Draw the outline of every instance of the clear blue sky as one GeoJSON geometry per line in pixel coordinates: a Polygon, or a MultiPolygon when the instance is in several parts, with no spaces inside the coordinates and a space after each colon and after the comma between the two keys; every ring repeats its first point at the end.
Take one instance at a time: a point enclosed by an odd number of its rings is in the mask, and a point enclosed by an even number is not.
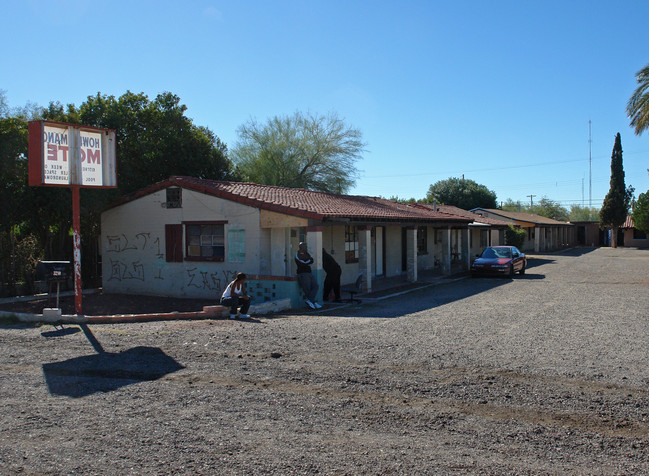
{"type": "Polygon", "coordinates": [[[545,196],[564,205],[589,203],[589,119],[592,123],[592,204],[599,207],[609,187],[611,153],[616,132],[621,132],[626,183],[636,187],[636,194],[649,190],[649,134],[635,136],[625,112],[626,102],[636,87],[635,73],[649,62],[649,1],[353,1],[244,1],[198,0],[174,1],[2,0],[0,12],[0,89],[4,90],[10,107],[20,107],[30,102],[45,106],[51,101],[79,105],[91,94],[121,95],[128,90],[145,93],[152,99],[163,90],[178,94],[195,124],[208,127],[232,148],[237,139],[236,128],[253,116],[259,120],[300,110],[323,114],[333,111],[362,132],[368,149],[358,167],[363,171],[352,194],[423,198],[431,184],[454,176],[472,179],[496,192],[499,202],[509,198],[527,203],[545,196]]]}

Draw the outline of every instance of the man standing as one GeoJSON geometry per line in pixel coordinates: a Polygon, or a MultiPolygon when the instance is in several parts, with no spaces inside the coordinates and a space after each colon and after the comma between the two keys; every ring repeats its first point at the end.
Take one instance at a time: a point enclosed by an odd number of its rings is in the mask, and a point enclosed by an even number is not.
{"type": "Polygon", "coordinates": [[[323,289],[323,301],[328,301],[331,291],[334,290],[335,301],[338,302],[341,300],[340,289],[340,280],[342,271],[340,266],[331,255],[327,253],[324,247],[322,251],[323,255],[323,268],[326,273],[323,289]]]}
{"type": "Polygon", "coordinates": [[[300,242],[295,258],[295,261],[297,265],[297,277],[301,288],[306,296],[305,303],[312,309],[317,309],[323,307],[315,301],[316,300],[318,285],[314,275],[312,273],[310,264],[313,264],[314,260],[308,252],[306,243],[300,242]]]}

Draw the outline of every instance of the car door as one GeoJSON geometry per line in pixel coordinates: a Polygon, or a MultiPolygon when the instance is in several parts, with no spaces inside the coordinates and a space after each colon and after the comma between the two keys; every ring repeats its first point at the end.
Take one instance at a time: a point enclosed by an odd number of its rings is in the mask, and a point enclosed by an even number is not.
{"type": "Polygon", "coordinates": [[[512,254],[513,264],[515,272],[519,271],[523,268],[524,264],[524,256],[517,248],[513,247],[512,250],[512,254]]]}

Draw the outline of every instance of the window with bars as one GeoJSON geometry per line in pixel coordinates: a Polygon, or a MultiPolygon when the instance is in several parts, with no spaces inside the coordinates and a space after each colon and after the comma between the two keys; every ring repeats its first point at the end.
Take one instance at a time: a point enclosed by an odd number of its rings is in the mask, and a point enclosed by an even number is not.
{"type": "Polygon", "coordinates": [[[357,227],[355,226],[345,225],[345,263],[355,263],[359,261],[359,247],[357,227]]]}
{"type": "Polygon", "coordinates": [[[182,188],[178,187],[170,187],[166,189],[166,199],[165,208],[182,208],[182,188]]]}

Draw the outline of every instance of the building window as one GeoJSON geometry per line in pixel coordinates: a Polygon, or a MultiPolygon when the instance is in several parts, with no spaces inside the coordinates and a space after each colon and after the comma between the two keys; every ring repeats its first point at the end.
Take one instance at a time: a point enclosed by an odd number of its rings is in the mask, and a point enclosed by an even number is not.
{"type": "Polygon", "coordinates": [[[417,229],[417,250],[418,254],[427,254],[427,227],[421,227],[417,229]]]}
{"type": "Polygon", "coordinates": [[[528,241],[533,241],[535,238],[535,228],[533,227],[529,227],[528,229],[527,227],[528,241]]]}
{"type": "Polygon", "coordinates": [[[240,263],[245,262],[245,230],[228,230],[228,262],[235,262],[240,263]]]}
{"type": "Polygon", "coordinates": [[[166,205],[165,203],[166,208],[182,208],[182,188],[178,187],[170,187],[166,189],[166,205]]]}
{"type": "Polygon", "coordinates": [[[646,233],[642,231],[635,228],[633,228],[633,239],[636,240],[645,240],[648,238],[647,237],[646,233]]]}
{"type": "Polygon", "coordinates": [[[358,240],[357,227],[348,225],[345,225],[345,263],[355,263],[359,261],[359,245],[358,240]]]}
{"type": "Polygon", "coordinates": [[[206,223],[202,224],[196,223],[186,224],[186,258],[192,260],[219,261],[224,261],[225,252],[224,223],[206,223]]]}

